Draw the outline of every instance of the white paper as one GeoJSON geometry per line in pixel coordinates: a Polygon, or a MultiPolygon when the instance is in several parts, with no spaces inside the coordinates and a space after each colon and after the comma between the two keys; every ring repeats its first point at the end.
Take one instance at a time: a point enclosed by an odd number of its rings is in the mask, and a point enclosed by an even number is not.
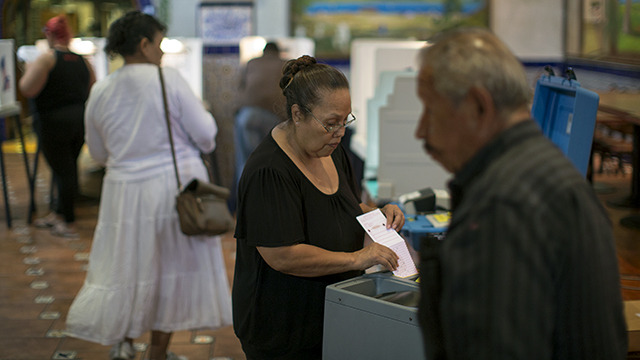
{"type": "Polygon", "coordinates": [[[357,219],[373,241],[389,248],[395,252],[398,256],[398,268],[392,273],[396,276],[401,277],[409,277],[418,273],[415,265],[404,240],[393,228],[386,229],[386,218],[379,208],[375,210],[358,216],[357,219]]]}

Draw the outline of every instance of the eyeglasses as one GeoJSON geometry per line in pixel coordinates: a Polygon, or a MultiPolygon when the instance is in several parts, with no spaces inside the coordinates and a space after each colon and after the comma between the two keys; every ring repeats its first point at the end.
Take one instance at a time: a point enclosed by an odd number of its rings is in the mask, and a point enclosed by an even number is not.
{"type": "Polygon", "coordinates": [[[356,117],[351,113],[347,116],[347,119],[344,124],[326,125],[315,117],[313,113],[308,109],[305,107],[304,109],[311,115],[313,119],[317,122],[325,129],[327,133],[333,133],[338,131],[342,128],[345,128],[350,125],[354,122],[356,121],[356,117]]]}

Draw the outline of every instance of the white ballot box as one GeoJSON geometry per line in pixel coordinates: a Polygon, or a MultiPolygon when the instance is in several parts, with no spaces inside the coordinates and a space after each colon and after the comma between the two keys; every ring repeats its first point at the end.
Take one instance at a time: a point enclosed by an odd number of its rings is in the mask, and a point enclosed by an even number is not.
{"type": "Polygon", "coordinates": [[[419,297],[419,284],[412,280],[395,277],[388,273],[377,273],[364,275],[326,287],[323,339],[323,360],[380,359],[398,359],[409,360],[416,359],[425,360],[421,331],[418,324],[417,310],[419,297]]]}

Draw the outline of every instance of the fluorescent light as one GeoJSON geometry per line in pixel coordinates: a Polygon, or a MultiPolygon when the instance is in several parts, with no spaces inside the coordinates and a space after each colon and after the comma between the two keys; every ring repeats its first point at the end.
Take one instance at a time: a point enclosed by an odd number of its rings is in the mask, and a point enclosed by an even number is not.
{"type": "Polygon", "coordinates": [[[71,40],[69,45],[69,49],[74,52],[81,55],[91,55],[95,54],[96,50],[96,45],[91,41],[87,40],[83,40],[79,38],[75,38],[71,40]]]}
{"type": "Polygon", "coordinates": [[[254,58],[262,55],[265,46],[267,42],[264,37],[256,36],[248,36],[242,38],[239,43],[240,53],[240,64],[243,65],[250,60],[254,58]]]}
{"type": "Polygon", "coordinates": [[[185,48],[185,46],[181,41],[176,39],[164,38],[162,41],[160,46],[162,51],[167,54],[175,54],[184,52],[185,48]]]}

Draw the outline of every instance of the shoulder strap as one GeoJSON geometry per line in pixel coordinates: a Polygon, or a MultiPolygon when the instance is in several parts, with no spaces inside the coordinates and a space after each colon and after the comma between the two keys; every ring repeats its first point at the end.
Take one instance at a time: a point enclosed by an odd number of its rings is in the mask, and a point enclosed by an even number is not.
{"type": "Polygon", "coordinates": [[[163,74],[160,66],[158,68],[163,100],[165,116],[169,137],[174,167],[178,188],[179,190],[181,187],[181,183],[180,181],[174,145],[170,121],[168,105],[163,74]]]}

